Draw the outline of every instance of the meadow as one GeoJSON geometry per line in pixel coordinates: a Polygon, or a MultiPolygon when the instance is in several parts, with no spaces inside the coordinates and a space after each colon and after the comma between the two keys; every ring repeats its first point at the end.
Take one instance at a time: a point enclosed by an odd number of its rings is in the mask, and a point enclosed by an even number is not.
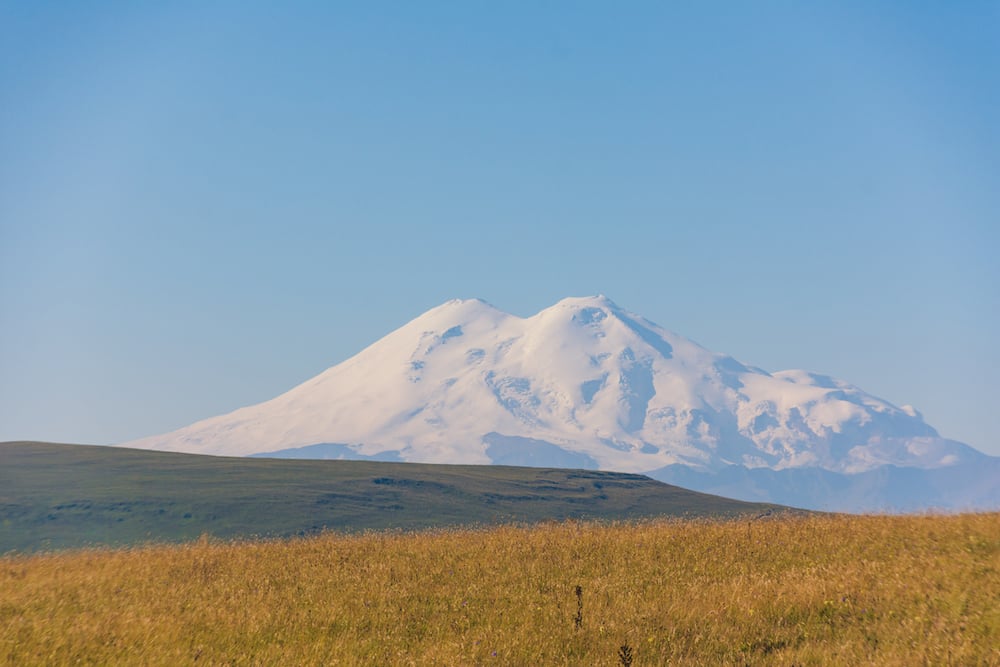
{"type": "Polygon", "coordinates": [[[743,502],[695,492],[659,482],[642,475],[603,471],[472,465],[446,465],[334,460],[291,460],[220,457],[92,446],[29,442],[0,442],[0,554],[101,546],[127,547],[146,542],[189,542],[204,534],[221,539],[236,539],[305,536],[329,530],[340,532],[391,529],[405,530],[572,519],[629,520],[651,517],[715,517],[788,510],[777,505],[743,502]]]}
{"type": "Polygon", "coordinates": [[[0,557],[0,664],[279,665],[1000,665],[1000,514],[944,516],[844,516],[790,515],[722,520],[651,520],[616,524],[570,521],[534,525],[345,535],[329,533],[292,540],[225,542],[204,539],[181,545],[82,550],[0,557]]]}

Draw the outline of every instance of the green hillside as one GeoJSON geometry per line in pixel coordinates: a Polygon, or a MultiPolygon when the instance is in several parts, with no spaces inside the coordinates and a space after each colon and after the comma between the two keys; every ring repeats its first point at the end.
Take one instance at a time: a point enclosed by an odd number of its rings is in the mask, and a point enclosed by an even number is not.
{"type": "Polygon", "coordinates": [[[216,457],[93,446],[27,442],[0,443],[0,553],[104,545],[118,546],[147,542],[176,542],[194,539],[206,533],[217,538],[288,537],[330,530],[407,529],[580,518],[614,520],[659,516],[731,516],[762,512],[779,506],[746,503],[688,491],[639,475],[609,472],[494,466],[440,465],[354,461],[292,460],[216,457]]]}

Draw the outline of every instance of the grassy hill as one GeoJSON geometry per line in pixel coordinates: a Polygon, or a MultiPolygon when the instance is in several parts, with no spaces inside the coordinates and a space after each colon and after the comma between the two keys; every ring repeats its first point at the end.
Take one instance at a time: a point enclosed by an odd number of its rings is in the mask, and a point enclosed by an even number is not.
{"type": "Polygon", "coordinates": [[[626,665],[677,665],[1000,665],[1000,514],[951,516],[868,516],[782,515],[756,521],[656,520],[618,524],[575,522],[407,533],[327,534],[298,540],[230,543],[202,540],[182,545],[0,557],[0,664],[21,665],[626,665]]]}
{"type": "Polygon", "coordinates": [[[779,506],[748,503],[687,491],[640,475],[591,471],[494,466],[433,465],[374,462],[227,458],[92,446],[28,442],[0,442],[0,553],[101,545],[129,545],[147,541],[174,542],[193,540],[206,533],[217,538],[280,537],[313,534],[326,529],[345,531],[393,528],[408,529],[576,518],[613,520],[660,516],[691,517],[757,514],[779,506]]]}

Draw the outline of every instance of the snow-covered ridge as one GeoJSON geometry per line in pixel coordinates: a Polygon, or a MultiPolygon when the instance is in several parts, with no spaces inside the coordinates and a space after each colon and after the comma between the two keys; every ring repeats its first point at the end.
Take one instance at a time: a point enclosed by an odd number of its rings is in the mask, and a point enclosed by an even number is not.
{"type": "Polygon", "coordinates": [[[605,296],[567,298],[527,319],[510,315],[478,299],[454,300],[433,308],[352,357],[274,399],[193,424],[177,431],[124,444],[133,447],[208,454],[249,455],[308,447],[302,454],[381,458],[442,463],[570,462],[574,465],[641,473],[677,464],[708,472],[733,465],[774,469],[814,468],[854,474],[886,465],[934,468],[972,462],[985,456],[966,446],[943,438],[910,406],[898,407],[842,381],[800,370],[768,373],[702,347],[616,305],[605,296]]]}

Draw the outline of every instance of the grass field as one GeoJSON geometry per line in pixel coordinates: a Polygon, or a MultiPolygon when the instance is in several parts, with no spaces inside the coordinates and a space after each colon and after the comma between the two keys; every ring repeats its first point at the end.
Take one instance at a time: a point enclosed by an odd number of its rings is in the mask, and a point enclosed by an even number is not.
{"type": "Polygon", "coordinates": [[[219,543],[207,539],[180,546],[80,551],[0,558],[0,664],[271,665],[623,665],[665,665],[1000,665],[1000,514],[890,517],[790,516],[753,521],[665,520],[613,525],[578,522],[410,533],[329,534],[287,541],[219,543]]]}
{"type": "Polygon", "coordinates": [[[353,461],[291,460],[216,457],[105,447],[28,442],[0,443],[0,553],[101,545],[131,546],[143,542],[184,542],[208,533],[218,538],[303,536],[327,529],[345,531],[392,528],[407,529],[575,518],[615,520],[657,516],[731,516],[764,511],[778,506],[746,503],[689,491],[638,475],[608,472],[496,466],[431,465],[353,461]]]}

